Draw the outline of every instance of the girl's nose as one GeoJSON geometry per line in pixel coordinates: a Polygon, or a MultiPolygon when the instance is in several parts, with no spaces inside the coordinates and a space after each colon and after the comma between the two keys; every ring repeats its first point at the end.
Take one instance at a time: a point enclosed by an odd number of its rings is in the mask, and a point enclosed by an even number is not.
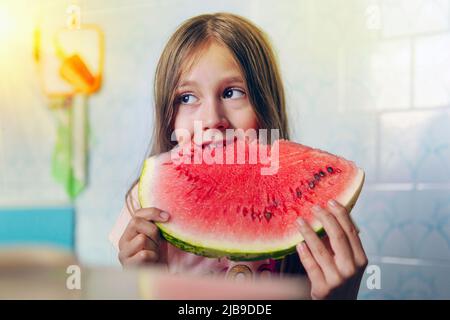
{"type": "Polygon", "coordinates": [[[203,114],[202,121],[203,130],[205,131],[209,129],[214,129],[223,130],[227,129],[231,126],[230,125],[227,119],[221,114],[220,110],[220,106],[216,103],[217,104],[210,104],[206,106],[203,114]]]}

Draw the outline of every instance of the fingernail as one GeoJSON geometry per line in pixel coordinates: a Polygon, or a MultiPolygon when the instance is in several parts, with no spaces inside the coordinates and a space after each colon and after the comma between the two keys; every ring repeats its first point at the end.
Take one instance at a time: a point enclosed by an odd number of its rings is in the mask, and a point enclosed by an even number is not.
{"type": "Polygon", "coordinates": [[[298,217],[296,221],[299,226],[301,227],[305,226],[305,220],[303,218],[299,217],[298,217]]]}
{"type": "Polygon", "coordinates": [[[316,205],[315,204],[312,208],[313,211],[316,212],[320,212],[321,208],[320,206],[316,205]]]}
{"type": "Polygon", "coordinates": [[[337,202],[333,199],[332,199],[328,201],[328,204],[333,207],[337,206],[337,202]]]}
{"type": "Polygon", "coordinates": [[[161,218],[165,220],[169,217],[169,214],[166,212],[161,212],[160,215],[161,218]]]}

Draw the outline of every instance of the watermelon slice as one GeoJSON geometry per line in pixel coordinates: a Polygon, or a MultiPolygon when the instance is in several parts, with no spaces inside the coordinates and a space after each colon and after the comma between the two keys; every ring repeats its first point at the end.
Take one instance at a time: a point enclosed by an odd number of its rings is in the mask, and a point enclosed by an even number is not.
{"type": "Polygon", "coordinates": [[[170,152],[148,158],[145,163],[139,183],[139,200],[142,207],[155,207],[172,214],[169,222],[157,224],[164,238],[174,245],[186,251],[207,257],[226,257],[232,260],[244,261],[271,258],[279,259],[295,251],[295,246],[303,240],[295,222],[297,217],[301,216],[319,233],[323,233],[322,224],[312,216],[311,209],[314,204],[326,207],[328,199],[335,199],[341,203],[350,211],[353,207],[360,193],[364,180],[364,172],[351,161],[323,151],[285,140],[277,140],[271,146],[255,140],[251,142],[235,141],[229,144],[223,143],[201,147],[192,144],[187,148],[178,147],[170,152]]]}

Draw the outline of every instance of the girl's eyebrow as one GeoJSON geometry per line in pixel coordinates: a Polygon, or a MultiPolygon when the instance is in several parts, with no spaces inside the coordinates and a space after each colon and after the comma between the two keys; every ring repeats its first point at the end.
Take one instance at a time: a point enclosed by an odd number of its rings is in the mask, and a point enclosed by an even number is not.
{"type": "MultiPolygon", "coordinates": [[[[225,83],[233,83],[231,82],[240,83],[244,83],[244,82],[241,76],[232,76],[228,77],[224,77],[224,78],[220,80],[220,82],[225,83]]],[[[189,86],[195,86],[199,84],[194,80],[185,80],[187,81],[182,81],[178,87],[179,88],[189,86]]]]}

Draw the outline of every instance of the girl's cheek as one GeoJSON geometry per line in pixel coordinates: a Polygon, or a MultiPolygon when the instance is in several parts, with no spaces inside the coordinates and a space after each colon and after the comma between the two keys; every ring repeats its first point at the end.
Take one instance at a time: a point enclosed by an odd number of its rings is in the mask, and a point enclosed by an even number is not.
{"type": "Polygon", "coordinates": [[[189,114],[186,113],[180,110],[179,110],[176,116],[174,125],[175,133],[176,138],[179,143],[182,143],[188,140],[192,137],[193,133],[193,125],[194,121],[189,114]]]}
{"type": "Polygon", "coordinates": [[[257,129],[258,125],[256,115],[251,106],[250,107],[241,109],[242,110],[234,110],[228,113],[227,117],[233,128],[237,129],[241,129],[245,130],[250,129],[257,129]]]}

